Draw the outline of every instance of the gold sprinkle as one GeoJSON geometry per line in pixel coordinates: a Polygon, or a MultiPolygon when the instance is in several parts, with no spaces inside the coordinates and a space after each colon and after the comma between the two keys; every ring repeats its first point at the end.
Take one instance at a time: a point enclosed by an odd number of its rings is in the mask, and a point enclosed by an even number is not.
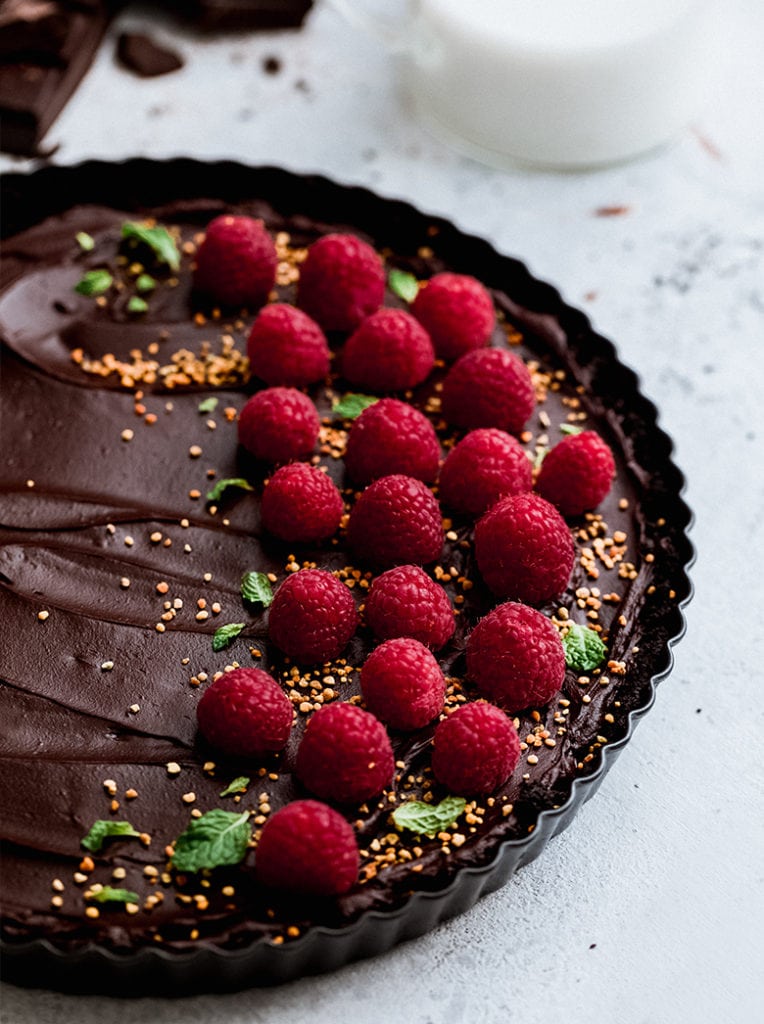
{"type": "Polygon", "coordinates": [[[106,660],[101,665],[101,671],[109,671],[113,670],[114,666],[114,662],[110,660],[106,660]]]}
{"type": "Polygon", "coordinates": [[[189,448],[189,455],[193,458],[199,458],[202,454],[202,449],[199,445],[194,445],[189,448]]]}
{"type": "Polygon", "coordinates": [[[169,762],[166,766],[167,773],[170,775],[178,775],[181,771],[181,766],[176,762],[169,762]]]}
{"type": "Polygon", "coordinates": [[[120,587],[124,589],[129,588],[131,580],[127,577],[122,577],[120,580],[120,587]]]}
{"type": "Polygon", "coordinates": [[[48,610],[42,610],[38,612],[37,617],[39,621],[43,621],[47,620],[50,614],[48,610]]]}
{"type": "Polygon", "coordinates": [[[126,429],[121,432],[121,437],[124,442],[129,442],[133,439],[134,435],[134,431],[131,429],[126,429]]]}
{"type": "Polygon", "coordinates": [[[192,791],[191,792],[185,793],[182,797],[183,802],[189,804],[195,802],[196,798],[196,794],[192,791]]]}

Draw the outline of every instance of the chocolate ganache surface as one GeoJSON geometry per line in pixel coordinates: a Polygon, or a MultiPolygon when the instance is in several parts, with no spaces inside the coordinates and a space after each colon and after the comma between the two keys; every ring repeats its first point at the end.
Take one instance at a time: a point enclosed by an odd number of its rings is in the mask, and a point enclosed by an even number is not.
{"type": "MultiPolygon", "coordinates": [[[[689,518],[667,437],[655,426],[655,412],[606,342],[548,286],[535,281],[521,264],[407,206],[317,179],[227,164],[133,161],[6,178],[6,232],[0,292],[3,445],[0,586],[5,639],[0,654],[0,791],[3,850],[3,937],[9,952],[42,938],[55,951],[71,954],[90,944],[128,957],[147,947],[176,952],[249,949],[258,943],[284,955],[319,926],[340,930],[371,910],[398,915],[417,892],[445,895],[441,917],[465,908],[446,896],[463,869],[488,867],[508,844],[518,852],[481,890],[497,886],[572,817],[574,781],[601,778],[606,747],[619,748],[637,714],[651,705],[654,678],[670,668],[669,642],[680,634],[691,550],[684,534],[689,518]],[[342,809],[356,829],[363,860],[357,885],[337,899],[295,897],[263,890],[253,878],[254,847],[240,866],[183,876],[172,869],[169,848],[199,810],[251,810],[254,835],[271,812],[306,793],[292,773],[297,745],[314,708],[359,695],[358,670],[376,642],[363,624],[338,660],[323,666],[292,666],[268,640],[268,612],[242,602],[239,583],[245,570],[271,573],[276,588],[292,570],[309,564],[337,571],[361,605],[373,574],[346,551],[343,534],[319,547],[282,544],[261,531],[258,504],[270,467],[255,462],[237,443],[236,415],[259,382],[247,379],[246,338],[256,311],[214,311],[192,292],[193,253],[206,224],[224,210],[262,217],[277,241],[279,300],[292,302],[305,247],[329,230],[351,231],[375,245],[387,264],[425,279],[444,268],[472,274],[490,288],[499,317],[491,344],[511,348],[531,367],[539,403],[521,438],[531,457],[561,438],[560,425],[593,427],[612,445],[618,467],[614,488],[596,512],[568,520],[576,542],[576,564],[567,593],[540,609],[564,630],[569,620],[598,628],[608,653],[593,673],[568,669],[560,698],[516,716],[523,756],[508,783],[488,799],[472,800],[453,827],[433,838],[396,830],[389,815],[403,799],[446,796],[428,770],[434,724],[413,734],[391,732],[397,767],[394,783],[377,802],[342,809]],[[284,754],[259,762],[236,762],[203,745],[196,731],[196,705],[214,675],[235,664],[265,668],[282,683],[296,710],[295,726],[284,754]],[[165,225],[176,237],[182,257],[177,273],[120,239],[124,223],[165,225]],[[129,821],[141,838],[112,839],[89,858],[80,843],[95,820],[129,821]],[[79,295],[74,288],[91,269],[107,269],[116,283],[102,297],[79,295]],[[137,906],[92,903],[92,886],[122,886],[138,895],[137,906]],[[157,281],[144,312],[133,311],[137,262],[157,281]],[[207,491],[226,478],[246,478],[254,488],[204,503],[207,491]],[[211,639],[220,625],[244,622],[244,630],[224,650],[214,652],[211,639]],[[241,775],[250,779],[245,792],[221,797],[224,788],[241,775]],[[548,811],[562,814],[553,827],[538,819],[548,811]]],[[[472,521],[445,511],[447,538],[441,559],[427,570],[445,589],[456,612],[456,634],[437,656],[449,680],[449,704],[479,697],[465,677],[464,646],[471,627],[496,603],[474,564],[472,521]]],[[[355,493],[345,483],[342,453],[350,424],[332,411],[335,400],[352,389],[336,373],[310,392],[323,421],[313,462],[327,467],[350,509],[355,493]]],[[[459,435],[439,415],[442,367],[408,399],[431,416],[445,452],[459,435]]],[[[332,962],[377,951],[356,941],[332,962]]],[[[309,954],[294,970],[273,971],[281,976],[322,968],[309,954]]],[[[432,922],[399,931],[388,943],[426,929],[432,922]]],[[[390,290],[385,304],[406,305],[390,290]]],[[[345,339],[330,337],[336,354],[345,339]]]]}

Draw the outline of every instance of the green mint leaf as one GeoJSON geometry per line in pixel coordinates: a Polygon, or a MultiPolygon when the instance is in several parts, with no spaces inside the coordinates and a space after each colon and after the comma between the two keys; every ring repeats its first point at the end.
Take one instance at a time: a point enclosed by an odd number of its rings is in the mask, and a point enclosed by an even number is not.
{"type": "Polygon", "coordinates": [[[231,623],[220,627],[214,632],[212,643],[212,648],[214,652],[218,652],[226,648],[244,629],[246,625],[245,623],[231,623]]]}
{"type": "Polygon", "coordinates": [[[199,403],[198,410],[200,414],[208,414],[213,412],[216,408],[219,402],[218,398],[214,396],[210,396],[199,403]]]}
{"type": "Polygon", "coordinates": [[[122,227],[122,239],[137,244],[142,243],[150,248],[159,263],[166,264],[172,271],[177,272],[180,266],[180,254],[173,238],[164,227],[148,227],[142,224],[134,222],[125,222],[122,227]]]}
{"type": "Polygon", "coordinates": [[[219,795],[222,797],[228,796],[234,794],[244,793],[251,780],[249,777],[241,776],[233,780],[219,795]]]}
{"type": "Polygon", "coordinates": [[[82,278],[74,287],[75,292],[88,297],[98,296],[108,291],[113,282],[113,278],[110,272],[104,269],[94,269],[96,270],[87,271],[82,278]]]}
{"type": "Polygon", "coordinates": [[[355,420],[364,410],[378,401],[376,397],[360,394],[348,393],[338,400],[334,402],[332,409],[335,417],[347,420],[355,420]]]}
{"type": "Polygon", "coordinates": [[[139,834],[130,823],[122,821],[106,820],[96,820],[85,837],[81,841],[81,845],[89,851],[97,853],[101,850],[105,839],[112,837],[118,837],[137,838],[139,834]]]}
{"type": "Polygon", "coordinates": [[[583,427],[568,423],[562,423],[559,427],[560,433],[566,436],[575,435],[580,434],[584,429],[583,427]]]}
{"type": "Polygon", "coordinates": [[[89,252],[93,250],[95,246],[95,241],[87,232],[81,231],[76,234],[75,238],[81,249],[86,252],[89,252]]]}
{"type": "Polygon", "coordinates": [[[260,604],[266,609],[272,603],[274,595],[270,581],[265,573],[252,571],[248,571],[242,576],[241,585],[241,597],[249,603],[260,604]]]}
{"type": "Polygon", "coordinates": [[[246,480],[242,478],[229,478],[218,481],[215,485],[212,490],[207,493],[206,498],[207,503],[215,503],[220,501],[225,491],[229,488],[237,488],[247,491],[254,491],[253,486],[246,480]]]}
{"type": "Polygon", "coordinates": [[[544,459],[550,450],[548,447],[542,447],[537,450],[533,456],[529,456],[532,462],[532,467],[535,471],[539,470],[544,459]]]}
{"type": "Polygon", "coordinates": [[[452,825],[463,811],[467,801],[461,797],[447,797],[436,805],[415,801],[408,801],[398,806],[392,814],[395,825],[401,829],[407,829],[416,833],[432,836],[452,825]]]}
{"type": "Polygon", "coordinates": [[[157,286],[157,282],[151,275],[143,273],[136,278],[135,284],[136,288],[139,292],[149,292],[154,290],[157,286]]]}
{"type": "Polygon", "coordinates": [[[413,274],[397,269],[391,269],[388,275],[388,284],[392,292],[405,301],[409,303],[413,302],[418,293],[419,285],[417,278],[413,274]]]}
{"type": "Polygon", "coordinates": [[[606,654],[607,649],[597,633],[593,630],[579,624],[573,623],[562,641],[565,652],[566,665],[575,671],[582,672],[593,670],[601,663],[606,654]]]}
{"type": "Polygon", "coordinates": [[[237,813],[214,809],[191,821],[189,827],[179,836],[174,845],[175,852],[172,857],[172,866],[180,872],[191,872],[240,863],[245,857],[252,832],[248,822],[249,812],[237,813]]]}
{"type": "Polygon", "coordinates": [[[109,886],[104,886],[103,888],[90,894],[89,899],[101,903],[111,902],[132,903],[138,903],[139,899],[138,894],[132,891],[120,888],[113,888],[109,886]]]}
{"type": "Polygon", "coordinates": [[[147,312],[149,307],[145,299],[138,296],[132,296],[127,303],[127,310],[129,313],[138,314],[147,312]]]}

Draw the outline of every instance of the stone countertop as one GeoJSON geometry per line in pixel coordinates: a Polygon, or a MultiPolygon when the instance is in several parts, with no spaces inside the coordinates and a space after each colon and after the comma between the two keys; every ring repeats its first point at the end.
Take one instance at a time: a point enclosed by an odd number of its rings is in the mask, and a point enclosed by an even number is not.
{"type": "MultiPolygon", "coordinates": [[[[761,675],[764,520],[764,135],[762,128],[764,13],[760,0],[736,0],[727,6],[730,37],[721,47],[716,87],[706,110],[674,145],[634,163],[586,174],[490,170],[445,148],[413,123],[394,87],[394,63],[376,43],[349,29],[320,3],[302,32],[203,38],[135,6],[113,28],[92,70],[46,139],[59,163],[137,155],[223,157],[318,172],[408,200],[524,259],[535,274],[556,284],[569,302],[584,308],[639,374],[676,446],[676,460],[688,478],[687,501],[695,512],[695,597],[687,612],[688,629],[655,705],[595,797],[538,860],[468,913],[384,956],[278,988],[165,1002],[75,998],[4,986],[2,1004],[6,1024],[195,1024],[356,1022],[360,1024],[494,1024],[559,1019],[575,1024],[596,1020],[627,1024],[701,1024],[754,1020],[764,994],[761,982],[762,850],[761,801],[764,779],[756,750],[762,727],[761,675]],[[115,65],[115,34],[127,26],[146,28],[184,53],[186,67],[164,78],[141,81],[115,65]],[[619,215],[596,215],[602,207],[621,208],[619,215]]],[[[2,157],[0,170],[32,167],[31,162],[2,157]]]]}

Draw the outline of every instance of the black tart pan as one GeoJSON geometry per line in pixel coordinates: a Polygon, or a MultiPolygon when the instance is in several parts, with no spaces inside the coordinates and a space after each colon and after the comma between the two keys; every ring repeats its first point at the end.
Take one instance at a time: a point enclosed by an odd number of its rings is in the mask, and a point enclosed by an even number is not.
{"type": "MultiPolygon", "coordinates": [[[[382,198],[364,189],[276,169],[178,159],[164,162],[136,158],[123,163],[89,162],[73,167],[46,167],[29,175],[8,174],[3,181],[3,228],[8,262],[0,298],[0,328],[6,325],[2,302],[26,270],[15,254],[13,237],[80,205],[116,209],[135,217],[162,208],[198,217],[200,225],[227,207],[266,216],[269,226],[309,238],[328,230],[351,230],[369,239],[389,261],[424,278],[443,269],[474,275],[492,290],[497,306],[525,338],[523,355],[563,369],[580,390],[592,424],[609,438],[638,515],[639,564],[628,610],[629,621],[610,657],[629,654],[626,680],[612,683],[607,704],[597,696],[588,706],[588,741],[603,732],[606,742],[591,744],[584,764],[547,785],[529,785],[517,804],[523,815],[516,828],[487,834],[468,857],[418,880],[413,875],[381,898],[317,915],[297,938],[276,944],[268,934],[253,935],[246,922],[218,937],[208,932],[197,942],[129,941],[119,946],[102,930],[61,936],[54,927],[25,929],[18,915],[5,923],[2,950],[4,979],[13,983],[75,992],[133,996],[153,994],[183,995],[278,983],[375,955],[433,929],[439,922],[468,910],[483,895],[503,885],[516,870],[536,858],[550,839],[568,826],[583,802],[591,797],[655,699],[657,684],[671,672],[673,646],[685,631],[682,610],[692,595],[687,573],[694,553],[686,534],[692,517],[682,497],[684,478],[672,460],[672,443],[658,425],[655,406],[641,394],[636,374],[620,362],[612,343],[596,333],[585,315],[565,303],[555,288],[534,278],[520,261],[499,254],[486,242],[463,233],[444,219],[428,216],[404,202],[382,198]],[[603,721],[615,697],[617,714],[603,721]]],[[[16,334],[3,354],[10,371],[29,356],[16,334]]],[[[3,504],[13,504],[21,485],[4,491],[3,504]]],[[[12,599],[13,580],[4,574],[0,587],[12,599]]]]}

